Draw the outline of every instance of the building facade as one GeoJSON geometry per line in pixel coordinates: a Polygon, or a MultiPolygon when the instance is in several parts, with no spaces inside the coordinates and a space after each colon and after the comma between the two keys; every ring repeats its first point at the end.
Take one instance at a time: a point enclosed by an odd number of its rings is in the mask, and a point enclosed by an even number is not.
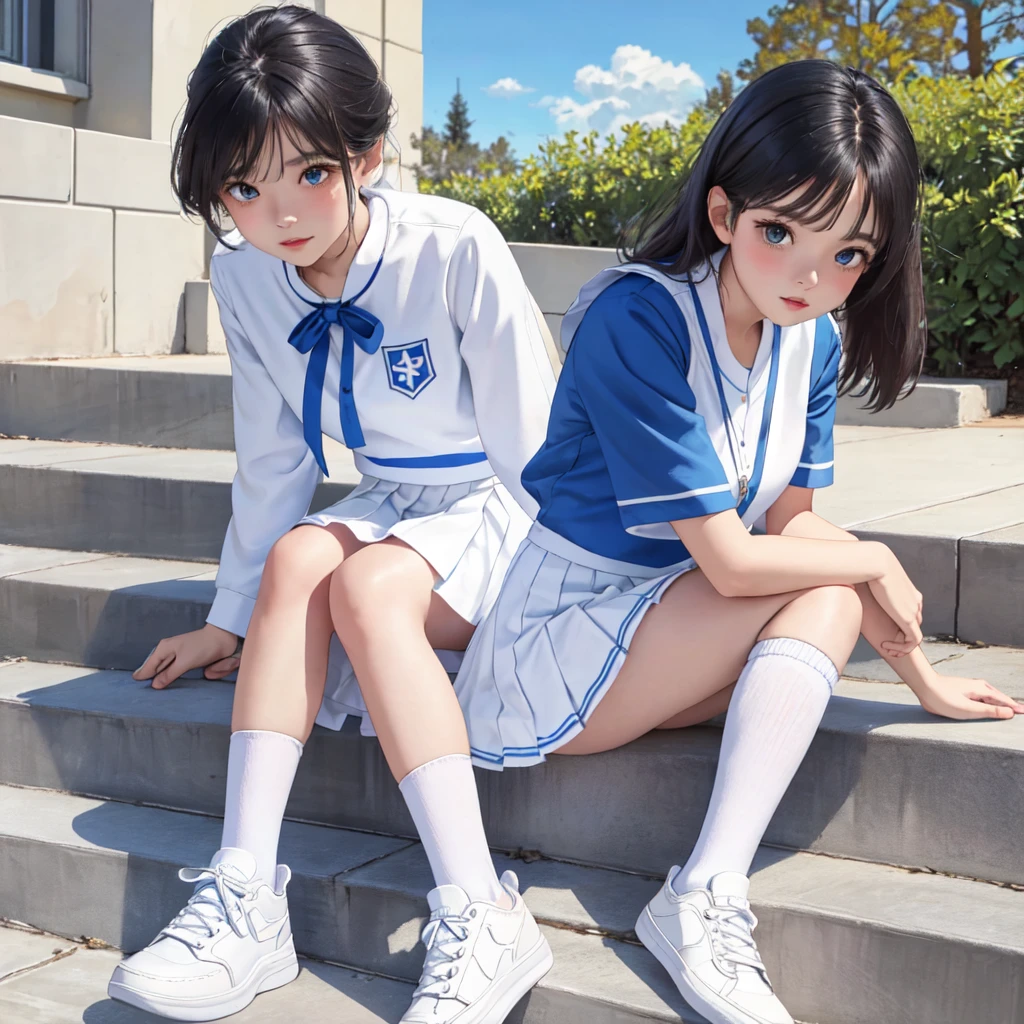
{"type": "MultiPolygon", "coordinates": [[[[255,6],[245,0],[0,0],[0,359],[201,351],[218,348],[216,320],[204,281],[212,242],[205,227],[184,219],[169,188],[170,142],[185,100],[186,78],[208,40],[223,24],[255,6]]],[[[387,176],[399,187],[415,188],[415,153],[408,142],[422,127],[421,0],[302,0],[302,4],[337,20],[356,34],[379,64],[395,95],[397,118],[387,176]]]]}

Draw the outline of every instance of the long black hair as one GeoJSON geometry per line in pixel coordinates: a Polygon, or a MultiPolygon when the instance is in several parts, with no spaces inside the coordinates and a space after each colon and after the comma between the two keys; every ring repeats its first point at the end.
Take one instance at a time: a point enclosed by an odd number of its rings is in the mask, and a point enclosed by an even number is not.
{"type": "Polygon", "coordinates": [[[838,314],[843,327],[844,359],[839,388],[845,392],[863,380],[869,381],[867,400],[872,409],[888,408],[920,373],[928,340],[920,252],[920,221],[923,180],[913,136],[905,116],[889,93],[866,74],[822,60],[803,60],[775,68],[744,89],[715,123],[681,189],[654,206],[634,229],[633,244],[626,249],[628,261],[653,265],[674,275],[686,275],[708,261],[721,246],[707,215],[708,190],[719,185],[728,197],[732,222],[745,209],[773,206],[781,214],[810,226],[834,223],[860,176],[867,187],[855,234],[870,210],[874,217],[875,255],[838,314]],[[780,202],[805,185],[797,199],[780,202]]]}
{"type": "Polygon", "coordinates": [[[377,66],[360,42],[337,22],[295,5],[258,9],[228,24],[208,45],[188,81],[188,99],[174,146],[171,177],[174,190],[185,211],[201,216],[215,236],[222,237],[220,194],[226,183],[251,178],[269,144],[280,153],[282,136],[287,136],[301,152],[330,158],[339,165],[345,181],[351,217],[357,201],[349,159],[370,150],[388,132],[392,117],[392,95],[377,66]]]}

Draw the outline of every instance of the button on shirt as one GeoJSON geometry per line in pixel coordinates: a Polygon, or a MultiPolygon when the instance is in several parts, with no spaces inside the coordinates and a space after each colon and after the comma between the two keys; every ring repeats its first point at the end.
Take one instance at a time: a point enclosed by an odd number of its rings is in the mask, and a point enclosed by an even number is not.
{"type": "MultiPolygon", "coordinates": [[[[588,564],[603,569],[603,560],[651,568],[683,568],[694,564],[669,523],[738,507],[739,479],[730,451],[720,397],[687,282],[676,280],[654,268],[626,265],[604,271],[585,287],[563,322],[563,343],[571,342],[555,395],[545,443],[523,472],[523,483],[540,505],[537,522],[595,557],[588,564]]],[[[715,277],[706,266],[693,274],[721,372],[731,380],[722,386],[734,427],[733,449],[755,495],[741,518],[751,528],[789,485],[817,488],[832,483],[833,429],[840,348],[838,328],[829,316],[782,329],[774,393],[770,391],[773,324],[767,323],[750,373],[736,361],[728,345],[715,277]],[[772,411],[759,474],[754,462],[767,409],[772,411]]],[[[725,250],[714,257],[715,270],[725,250]]]]}

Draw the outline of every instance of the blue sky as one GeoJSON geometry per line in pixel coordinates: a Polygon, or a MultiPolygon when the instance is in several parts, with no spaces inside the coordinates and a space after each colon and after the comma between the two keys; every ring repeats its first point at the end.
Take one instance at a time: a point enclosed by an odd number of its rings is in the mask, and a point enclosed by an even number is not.
{"type": "MultiPolygon", "coordinates": [[[[753,55],[754,46],[745,32],[747,19],[765,15],[774,0],[463,0],[423,0],[424,123],[440,130],[458,79],[469,106],[473,139],[485,146],[504,133],[521,159],[548,135],[593,127],[605,132],[623,121],[647,118],[658,125],[682,115],[723,67],[733,70],[742,59],[753,55]],[[504,80],[504,85],[493,94],[485,90],[504,80]]],[[[1000,54],[1020,53],[1024,47],[1018,44],[1000,54]]]]}
{"type": "Polygon", "coordinates": [[[773,0],[649,0],[631,3],[611,0],[423,0],[423,40],[425,67],[424,123],[441,130],[458,77],[469,105],[474,140],[486,145],[502,134],[509,137],[519,157],[527,155],[547,134],[561,134],[569,128],[611,123],[624,101],[652,116],[661,112],[658,108],[683,105],[690,95],[704,95],[698,80],[711,84],[720,67],[733,68],[754,50],[745,29],[747,19],[765,14],[773,0]],[[503,79],[513,79],[530,92],[511,95],[490,95],[484,89],[503,79]],[[584,93],[573,87],[578,70],[590,66],[605,72],[583,75],[584,93]],[[650,59],[633,49],[621,51],[614,69],[612,56],[623,46],[649,51],[650,59]]]}

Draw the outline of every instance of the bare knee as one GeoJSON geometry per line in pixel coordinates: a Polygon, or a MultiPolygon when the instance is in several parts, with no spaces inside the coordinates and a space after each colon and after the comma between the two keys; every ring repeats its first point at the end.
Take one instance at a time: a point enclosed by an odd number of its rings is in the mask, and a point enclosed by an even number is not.
{"type": "Polygon", "coordinates": [[[801,640],[814,646],[830,657],[840,671],[845,665],[860,633],[863,614],[863,606],[855,588],[841,585],[817,587],[803,592],[778,612],[764,628],[758,639],[785,637],[801,640]]]}
{"type": "Polygon", "coordinates": [[[330,603],[335,629],[342,644],[364,643],[375,637],[393,635],[396,628],[405,629],[425,624],[433,581],[432,577],[416,570],[425,565],[419,555],[409,552],[410,558],[380,544],[359,553],[339,567],[333,574],[330,585],[330,603]]]}
{"type": "Polygon", "coordinates": [[[260,594],[264,600],[279,601],[308,600],[318,586],[325,582],[341,561],[342,553],[336,539],[327,531],[319,526],[303,525],[285,534],[273,545],[266,561],[261,581],[260,594]]]}

